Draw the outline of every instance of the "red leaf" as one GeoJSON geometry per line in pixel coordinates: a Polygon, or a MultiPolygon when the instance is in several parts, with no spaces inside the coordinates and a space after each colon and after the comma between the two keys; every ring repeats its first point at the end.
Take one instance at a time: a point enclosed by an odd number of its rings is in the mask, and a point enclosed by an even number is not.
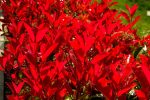
{"type": "Polygon", "coordinates": [[[2,61],[3,60],[2,66],[5,68],[7,63],[10,59],[10,55],[6,55],[8,56],[3,57],[2,61]]]}
{"type": "Polygon", "coordinates": [[[49,22],[52,23],[53,23],[55,19],[54,16],[50,15],[51,14],[47,12],[43,12],[43,14],[45,14],[48,19],[49,22]]]}
{"type": "Polygon", "coordinates": [[[27,52],[25,56],[28,62],[34,65],[36,64],[36,60],[34,56],[33,58],[34,55],[33,55],[28,52],[27,52]]]}
{"type": "Polygon", "coordinates": [[[79,42],[82,49],[84,50],[84,46],[85,48],[83,38],[75,32],[76,38],[78,41],[81,41],[79,42]]]}
{"type": "Polygon", "coordinates": [[[134,87],[138,84],[134,83],[129,86],[123,89],[118,91],[117,96],[118,94],[118,97],[126,93],[130,90],[134,88],[134,87]]]}
{"type": "Polygon", "coordinates": [[[10,100],[20,100],[18,96],[12,95],[7,95],[7,99],[10,100]]]}
{"type": "Polygon", "coordinates": [[[131,8],[127,5],[125,5],[131,16],[132,18],[135,13],[138,7],[137,4],[134,4],[131,8]]]}
{"type": "Polygon", "coordinates": [[[22,21],[18,23],[17,29],[17,33],[20,34],[22,26],[23,26],[23,22],[22,21]]]}
{"type": "Polygon", "coordinates": [[[16,7],[17,6],[15,2],[13,1],[15,0],[10,0],[12,6],[16,7]]]}
{"type": "Polygon", "coordinates": [[[102,66],[97,64],[97,62],[94,67],[94,71],[95,77],[99,77],[102,73],[102,69],[101,71],[102,67],[102,66]]]}
{"type": "Polygon", "coordinates": [[[43,81],[44,79],[47,75],[47,74],[52,68],[51,66],[52,66],[55,66],[53,64],[49,63],[50,64],[48,65],[47,66],[43,67],[43,65],[40,70],[40,77],[43,81]],[[50,66],[49,65],[52,65],[50,66]]]}
{"type": "Polygon", "coordinates": [[[95,38],[93,37],[88,37],[84,35],[85,45],[85,50],[84,48],[86,54],[88,50],[91,50],[89,49],[93,46],[91,45],[94,45],[95,41],[95,38]]]}
{"type": "Polygon", "coordinates": [[[21,34],[20,39],[19,37],[19,41],[20,45],[24,43],[23,41],[25,40],[25,36],[27,36],[25,34],[21,34]]]}
{"type": "Polygon", "coordinates": [[[126,82],[128,81],[124,79],[128,78],[132,73],[132,71],[131,66],[133,65],[127,65],[125,69],[123,70],[121,78],[121,82],[126,82]]]}
{"type": "Polygon", "coordinates": [[[80,45],[79,40],[78,42],[76,38],[75,40],[69,41],[71,46],[74,50],[78,50],[80,47],[80,45]]]}
{"type": "Polygon", "coordinates": [[[56,93],[57,89],[58,88],[54,88],[50,87],[47,89],[47,96],[50,97],[56,93]]]}
{"type": "Polygon", "coordinates": [[[35,37],[32,29],[28,24],[24,23],[24,25],[27,31],[29,36],[30,36],[30,38],[32,41],[33,43],[35,41],[35,37]]]}
{"type": "Polygon", "coordinates": [[[102,21],[101,20],[97,23],[100,23],[98,24],[101,32],[101,34],[106,34],[106,28],[102,25],[102,21]]]}
{"type": "Polygon", "coordinates": [[[60,63],[57,59],[56,64],[57,67],[59,72],[61,72],[65,65],[67,61],[61,62],[60,63]]]}
{"type": "Polygon", "coordinates": [[[7,47],[10,53],[14,54],[15,53],[15,49],[13,45],[14,44],[7,44],[7,47]]]}
{"type": "Polygon", "coordinates": [[[29,69],[31,73],[33,78],[36,80],[38,79],[38,72],[36,66],[31,64],[29,67],[29,69]]]}
{"type": "Polygon", "coordinates": [[[119,26],[120,22],[121,21],[118,21],[114,23],[110,22],[108,23],[107,28],[107,34],[111,34],[116,27],[119,26]]]}
{"type": "Polygon", "coordinates": [[[132,26],[136,24],[135,23],[140,19],[140,16],[137,16],[132,22],[131,24],[132,26]]]}
{"type": "Polygon", "coordinates": [[[139,81],[142,87],[141,89],[145,94],[148,98],[150,95],[150,85],[145,75],[142,70],[141,66],[137,66],[139,67],[134,67],[133,70],[136,76],[138,81],[139,81]],[[139,73],[140,73],[140,74],[139,75],[139,73]]]}
{"type": "Polygon", "coordinates": [[[127,13],[123,12],[122,11],[120,15],[124,17],[129,23],[130,21],[130,19],[127,13]]]}
{"type": "Polygon", "coordinates": [[[135,90],[136,95],[137,95],[140,100],[146,100],[146,97],[144,92],[140,90],[135,90]]]}
{"type": "Polygon", "coordinates": [[[6,83],[6,84],[11,91],[13,95],[14,94],[15,94],[16,91],[15,90],[12,84],[13,83],[6,83]]]}
{"type": "Polygon", "coordinates": [[[92,60],[92,62],[93,64],[98,62],[104,59],[108,56],[108,53],[103,53],[105,54],[99,54],[95,56],[92,60]]]}
{"type": "Polygon", "coordinates": [[[125,27],[122,29],[125,31],[129,30],[132,26],[133,27],[140,18],[140,16],[137,16],[134,20],[125,27]]]}
{"type": "Polygon", "coordinates": [[[59,92],[59,95],[62,99],[66,94],[67,90],[68,89],[64,88],[59,92]]]}
{"type": "Polygon", "coordinates": [[[55,77],[58,73],[57,68],[53,68],[52,70],[51,68],[51,72],[50,70],[47,75],[49,76],[51,80],[54,80],[55,77]]]}
{"type": "Polygon", "coordinates": [[[36,80],[38,79],[38,72],[36,66],[37,68],[36,63],[36,61],[34,60],[36,60],[32,55],[28,53],[27,55],[26,53],[26,58],[30,65],[29,64],[29,69],[33,78],[36,80]]]}
{"type": "Polygon", "coordinates": [[[76,70],[77,80],[80,81],[81,80],[83,76],[83,72],[78,70],[76,70]]]}
{"type": "Polygon", "coordinates": [[[54,0],[46,0],[46,4],[44,8],[47,10],[48,10],[50,6],[54,3],[54,0]]]}
{"type": "Polygon", "coordinates": [[[146,76],[147,81],[149,82],[149,86],[150,84],[150,76],[149,78],[150,72],[148,68],[146,68],[148,67],[143,65],[142,68],[143,71],[145,76],[146,76]]]}
{"type": "Polygon", "coordinates": [[[120,74],[118,72],[114,71],[112,78],[114,82],[114,83],[119,84],[120,82],[120,78],[121,80],[120,74]]]}
{"type": "Polygon", "coordinates": [[[146,78],[149,83],[150,86],[150,79],[149,74],[150,76],[150,71],[147,64],[145,63],[148,63],[144,61],[146,61],[146,57],[141,55],[140,57],[142,61],[142,66],[141,67],[144,74],[146,78]]]}
{"type": "Polygon", "coordinates": [[[101,91],[101,93],[107,98],[105,99],[112,100],[113,100],[112,93],[113,92],[111,87],[107,86],[108,87],[102,87],[101,84],[96,84],[97,86],[97,90],[101,91]]]}
{"type": "Polygon", "coordinates": [[[47,45],[43,43],[42,43],[40,47],[40,51],[42,55],[44,54],[47,49],[47,45]]]}
{"type": "Polygon", "coordinates": [[[24,82],[20,82],[17,86],[14,82],[12,82],[13,88],[14,88],[16,93],[19,94],[24,84],[24,82]]]}
{"type": "Polygon", "coordinates": [[[98,80],[98,82],[101,86],[102,87],[104,88],[108,86],[108,83],[111,83],[111,81],[107,79],[106,80],[106,76],[103,77],[98,80]]]}
{"type": "Polygon", "coordinates": [[[44,29],[38,31],[36,35],[36,42],[38,42],[42,40],[48,30],[48,28],[44,28],[44,29]]]}
{"type": "Polygon", "coordinates": [[[49,47],[47,51],[42,55],[42,61],[46,61],[47,57],[55,50],[58,45],[58,43],[54,43],[53,45],[49,47]]]}

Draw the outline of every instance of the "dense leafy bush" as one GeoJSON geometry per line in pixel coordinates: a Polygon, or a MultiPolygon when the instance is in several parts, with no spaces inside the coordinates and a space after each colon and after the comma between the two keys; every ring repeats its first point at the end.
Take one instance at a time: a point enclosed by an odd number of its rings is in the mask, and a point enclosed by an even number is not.
{"type": "Polygon", "coordinates": [[[134,16],[137,6],[130,7],[126,5],[128,13],[123,12],[119,13],[114,9],[110,9],[110,7],[117,3],[110,0],[103,0],[99,3],[88,0],[15,0],[1,0],[1,6],[4,18],[0,20],[4,23],[2,31],[7,39],[5,46],[3,57],[0,58],[0,68],[5,72],[7,80],[6,83],[7,88],[11,90],[11,92],[6,94],[7,99],[12,100],[26,100],[30,99],[61,100],[65,99],[68,100],[81,100],[98,98],[111,100],[116,99],[123,100],[127,98],[138,98],[143,100],[150,98],[150,79],[149,54],[150,56],[149,47],[150,43],[149,36],[141,40],[136,34],[136,30],[131,27],[138,21],[139,17],[134,16]],[[128,22],[128,24],[122,24],[121,18],[125,18],[128,22]]]}

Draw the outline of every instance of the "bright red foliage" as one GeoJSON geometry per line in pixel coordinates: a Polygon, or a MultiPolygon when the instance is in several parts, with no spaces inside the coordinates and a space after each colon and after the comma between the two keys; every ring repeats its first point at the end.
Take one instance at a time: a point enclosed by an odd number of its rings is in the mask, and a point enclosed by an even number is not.
{"type": "Polygon", "coordinates": [[[7,26],[8,32],[3,34],[7,37],[8,42],[5,46],[3,57],[0,58],[0,67],[11,80],[6,83],[12,93],[6,96],[11,100],[39,99],[50,100],[61,100],[68,97],[78,100],[85,100],[86,98],[90,99],[94,95],[102,93],[104,97],[110,100],[119,99],[125,99],[130,90],[134,89],[135,93],[139,99],[145,100],[150,97],[150,69],[149,65],[150,55],[149,49],[145,50],[150,47],[149,37],[145,38],[142,41],[136,34],[136,30],[132,26],[139,20],[140,16],[134,17],[137,8],[137,4],[132,7],[126,6],[129,14],[122,12],[120,13],[116,10],[111,8],[111,6],[117,3],[110,0],[103,0],[99,3],[95,2],[91,4],[91,0],[1,0],[1,6],[4,18],[0,20],[4,23],[3,27],[7,26]],[[121,18],[124,17],[128,22],[128,24],[123,24],[121,18]],[[140,83],[141,89],[135,89],[140,83]],[[144,54],[139,53],[143,50],[144,54]]]}

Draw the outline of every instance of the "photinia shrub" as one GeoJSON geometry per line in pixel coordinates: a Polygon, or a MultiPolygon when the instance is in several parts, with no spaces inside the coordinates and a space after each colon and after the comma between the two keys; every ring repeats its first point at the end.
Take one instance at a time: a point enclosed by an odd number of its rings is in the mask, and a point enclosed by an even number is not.
{"type": "Polygon", "coordinates": [[[134,15],[137,9],[137,5],[130,7],[126,4],[127,12],[119,11],[110,7],[118,3],[111,0],[102,0],[99,2],[88,0],[1,0],[1,8],[3,12],[4,19],[0,19],[3,23],[1,31],[3,31],[7,41],[5,42],[4,53],[0,60],[0,68],[5,74],[5,89],[8,89],[5,95],[8,100],[75,100],[85,100],[106,99],[110,100],[119,99],[119,100],[132,99],[148,100],[150,97],[150,63],[149,65],[150,57],[150,37],[148,36],[141,39],[136,34],[136,29],[133,27],[139,19],[140,17],[134,15]],[[123,18],[129,23],[123,24],[122,20],[123,18]]]}

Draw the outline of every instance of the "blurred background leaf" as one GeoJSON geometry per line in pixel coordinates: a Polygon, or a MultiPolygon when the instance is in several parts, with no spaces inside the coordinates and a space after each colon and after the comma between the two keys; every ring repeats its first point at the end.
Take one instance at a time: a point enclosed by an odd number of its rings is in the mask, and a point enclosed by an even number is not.
{"type": "Polygon", "coordinates": [[[138,30],[137,34],[142,37],[143,36],[150,34],[150,16],[147,16],[147,11],[150,11],[150,0],[113,0],[118,2],[118,5],[114,6],[114,8],[119,9],[121,12],[121,10],[126,11],[125,4],[129,4],[127,5],[132,6],[135,4],[138,4],[139,7],[136,13],[136,15],[140,15],[141,17],[141,18],[135,26],[138,30]]]}

